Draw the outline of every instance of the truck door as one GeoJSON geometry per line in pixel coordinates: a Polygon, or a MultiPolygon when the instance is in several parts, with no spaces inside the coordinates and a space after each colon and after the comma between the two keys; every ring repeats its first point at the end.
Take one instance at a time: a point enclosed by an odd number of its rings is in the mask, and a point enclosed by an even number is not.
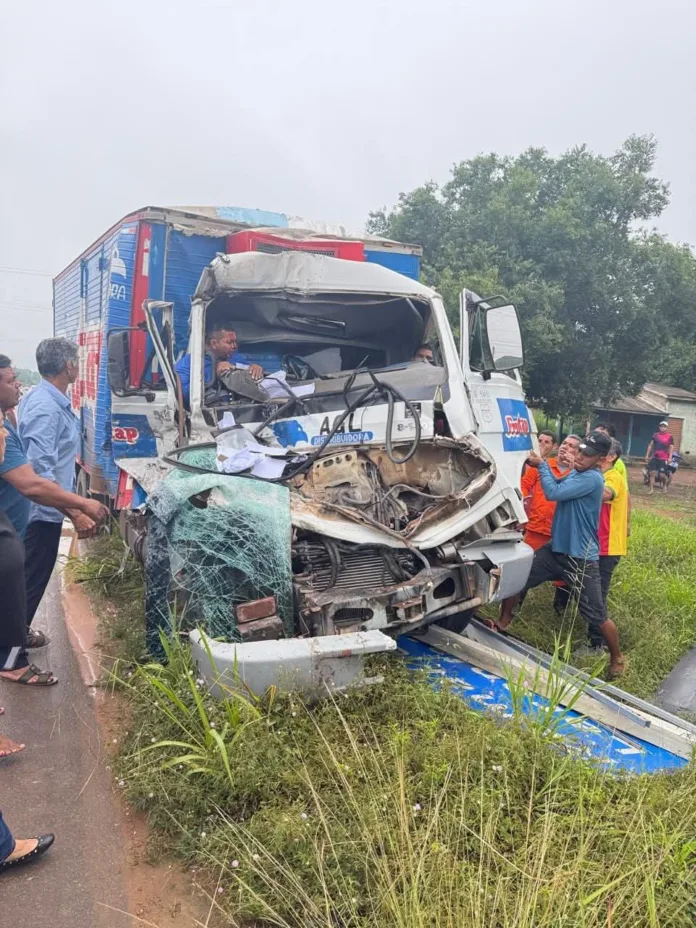
{"type": "Polygon", "coordinates": [[[172,450],[177,444],[179,433],[177,417],[176,383],[173,368],[173,304],[147,300],[143,305],[146,322],[136,327],[111,329],[107,334],[107,346],[108,380],[111,391],[111,434],[112,452],[115,462],[131,461],[122,468],[133,474],[133,459],[158,458],[172,450]],[[136,341],[141,342],[143,333],[147,333],[147,352],[142,370],[136,371],[132,361],[132,348],[136,341]]]}
{"type": "Polygon", "coordinates": [[[524,397],[519,371],[523,363],[523,348],[517,312],[513,304],[502,304],[494,299],[484,301],[471,291],[465,289],[460,296],[460,348],[462,368],[477,425],[477,435],[495,456],[499,468],[513,487],[518,488],[525,459],[533,447],[534,423],[524,397]]]}

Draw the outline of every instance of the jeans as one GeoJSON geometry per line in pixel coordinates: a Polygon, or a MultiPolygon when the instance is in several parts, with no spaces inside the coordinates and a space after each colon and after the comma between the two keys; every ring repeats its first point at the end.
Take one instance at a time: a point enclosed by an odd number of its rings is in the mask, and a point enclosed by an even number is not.
{"type": "Polygon", "coordinates": [[[24,549],[21,540],[4,513],[0,510],[0,612],[0,670],[11,670],[28,664],[25,648],[27,632],[26,617],[26,594],[24,578],[24,549]]]}
{"type": "Polygon", "coordinates": [[[0,863],[6,859],[13,851],[15,846],[15,842],[13,837],[0,812],[0,863]]]}
{"type": "Polygon", "coordinates": [[[553,552],[550,544],[538,549],[535,553],[530,574],[524,592],[545,582],[559,580],[565,582],[579,602],[578,610],[580,614],[588,623],[591,634],[595,633],[601,638],[600,629],[606,618],[602,595],[598,562],[575,558],[561,553],[553,552]]]}
{"type": "Polygon", "coordinates": [[[25,555],[25,578],[27,603],[26,610],[26,623],[30,626],[50,580],[57,559],[63,523],[37,520],[29,523],[24,537],[25,555]]]}

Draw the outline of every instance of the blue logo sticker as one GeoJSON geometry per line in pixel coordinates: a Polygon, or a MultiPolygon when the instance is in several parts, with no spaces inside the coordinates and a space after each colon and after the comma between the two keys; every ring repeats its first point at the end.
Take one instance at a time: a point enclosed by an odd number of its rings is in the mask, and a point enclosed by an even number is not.
{"type": "MultiPolygon", "coordinates": [[[[344,433],[338,432],[330,439],[329,444],[357,444],[372,440],[374,436],[372,431],[356,431],[344,433]]],[[[315,446],[320,445],[324,442],[326,436],[320,435],[312,436],[311,444],[315,446]]]]}
{"type": "Polygon", "coordinates": [[[282,447],[287,447],[302,442],[308,442],[308,437],[302,425],[296,420],[285,420],[271,424],[271,428],[282,447]]]}
{"type": "Polygon", "coordinates": [[[114,458],[132,458],[157,457],[156,437],[146,415],[114,413],[112,417],[111,430],[112,450],[114,458]]]}
{"type": "Polygon", "coordinates": [[[532,432],[528,409],[525,402],[521,400],[497,398],[502,424],[503,451],[532,451],[532,432]]]}

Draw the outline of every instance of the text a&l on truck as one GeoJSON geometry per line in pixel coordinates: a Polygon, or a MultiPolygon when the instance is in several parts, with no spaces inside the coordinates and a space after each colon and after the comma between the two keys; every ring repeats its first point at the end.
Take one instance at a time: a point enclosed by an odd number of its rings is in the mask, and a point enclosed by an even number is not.
{"type": "Polygon", "coordinates": [[[419,249],[376,238],[357,238],[276,214],[203,208],[185,211],[149,209],[127,217],[55,281],[56,333],[78,338],[83,364],[73,403],[83,420],[81,487],[111,497],[126,535],[142,553],[147,547],[150,622],[163,624],[174,605],[188,620],[238,644],[230,652],[214,641],[218,662],[244,660],[244,648],[263,664],[262,682],[273,682],[276,665],[302,661],[302,648],[310,647],[313,659],[391,649],[395,635],[435,622],[460,626],[477,606],[517,592],[526,580],[532,555],[515,528],[525,517],[517,488],[534,429],[521,387],[522,344],[515,307],[463,291],[458,346],[440,296],[417,280],[419,249]],[[206,335],[213,327],[234,329],[244,362],[264,367],[266,397],[254,400],[226,391],[206,371],[206,335]],[[183,506],[168,525],[162,515],[162,488],[174,478],[183,506]],[[175,361],[190,353],[190,395],[184,403],[175,361]],[[167,548],[166,558],[151,554],[153,512],[157,514],[159,549],[167,548]],[[413,359],[423,342],[433,348],[432,364],[413,359]],[[229,460],[243,462],[250,455],[242,475],[230,476],[229,460]],[[194,515],[206,531],[192,530],[194,515]],[[224,511],[223,528],[214,513],[224,511]]]}

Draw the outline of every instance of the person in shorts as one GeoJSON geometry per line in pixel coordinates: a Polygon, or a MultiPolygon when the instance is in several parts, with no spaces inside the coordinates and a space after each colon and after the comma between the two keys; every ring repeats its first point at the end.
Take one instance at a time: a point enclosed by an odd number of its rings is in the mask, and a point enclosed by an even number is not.
{"type": "Polygon", "coordinates": [[[674,438],[668,430],[668,422],[664,420],[659,423],[658,431],[653,434],[646,453],[645,461],[648,466],[649,474],[649,493],[653,494],[654,490],[655,475],[659,472],[668,476],[669,472],[667,468],[671,461],[674,448],[674,438]]]}
{"type": "Polygon", "coordinates": [[[613,621],[607,618],[602,596],[599,566],[600,552],[598,530],[605,485],[600,467],[611,450],[611,438],[600,432],[592,432],[579,446],[573,470],[560,480],[555,477],[546,462],[536,454],[529,455],[528,464],[538,468],[543,489],[547,498],[556,502],[551,542],[536,551],[528,581],[522,593],[505,599],[498,626],[502,631],[511,623],[515,605],[528,590],[547,582],[562,580],[569,586],[579,600],[579,612],[592,631],[599,632],[610,653],[609,677],[613,679],[624,672],[624,659],[619,646],[618,632],[613,621]]]}

